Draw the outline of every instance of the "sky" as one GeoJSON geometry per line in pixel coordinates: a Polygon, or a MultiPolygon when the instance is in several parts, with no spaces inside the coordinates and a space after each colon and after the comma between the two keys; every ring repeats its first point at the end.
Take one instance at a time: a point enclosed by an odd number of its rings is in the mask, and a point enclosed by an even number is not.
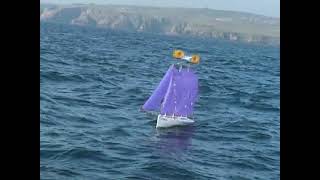
{"type": "Polygon", "coordinates": [[[219,10],[228,10],[246,12],[268,16],[275,17],[280,17],[280,0],[40,0],[41,3],[67,4],[76,3],[84,3],[107,4],[132,5],[150,6],[171,7],[177,7],[198,8],[207,8],[219,10]]]}

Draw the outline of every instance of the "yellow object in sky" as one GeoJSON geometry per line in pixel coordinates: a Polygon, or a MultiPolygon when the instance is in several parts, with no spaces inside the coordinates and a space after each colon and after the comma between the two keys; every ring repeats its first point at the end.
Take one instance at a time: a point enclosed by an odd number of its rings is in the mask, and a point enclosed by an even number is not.
{"type": "Polygon", "coordinates": [[[184,51],[180,50],[174,50],[172,55],[173,55],[174,58],[178,59],[182,59],[187,61],[193,64],[199,64],[200,60],[200,56],[196,54],[195,54],[191,56],[189,56],[185,55],[184,51]]]}
{"type": "Polygon", "coordinates": [[[192,55],[190,62],[194,64],[198,64],[200,60],[200,56],[198,55],[192,55]]]}
{"type": "Polygon", "coordinates": [[[174,50],[173,55],[174,58],[180,59],[184,57],[185,55],[183,51],[181,50],[174,50]]]}

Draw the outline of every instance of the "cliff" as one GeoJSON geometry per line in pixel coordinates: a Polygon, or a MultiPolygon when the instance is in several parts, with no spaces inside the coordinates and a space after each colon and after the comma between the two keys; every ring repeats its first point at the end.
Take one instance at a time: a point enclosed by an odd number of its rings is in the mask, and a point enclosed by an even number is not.
{"type": "Polygon", "coordinates": [[[184,35],[205,37],[226,39],[234,41],[256,42],[278,44],[280,43],[280,19],[247,13],[206,9],[174,8],[141,7],[131,6],[102,5],[66,5],[62,6],[52,5],[41,5],[40,10],[40,21],[87,26],[92,26],[111,29],[141,32],[146,32],[173,35],[184,35]]]}

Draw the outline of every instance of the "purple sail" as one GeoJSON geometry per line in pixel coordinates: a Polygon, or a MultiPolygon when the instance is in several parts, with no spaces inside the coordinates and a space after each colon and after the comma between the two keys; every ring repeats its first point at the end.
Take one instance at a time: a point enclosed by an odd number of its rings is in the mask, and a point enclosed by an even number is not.
{"type": "Polygon", "coordinates": [[[171,78],[174,67],[174,65],[172,65],[167,71],[165,75],[157,87],[149,98],[145,103],[142,108],[143,110],[152,111],[156,111],[160,109],[160,106],[162,101],[164,97],[167,92],[169,83],[171,78]]]}
{"type": "Polygon", "coordinates": [[[198,79],[196,74],[191,69],[187,69],[183,68],[179,71],[172,65],[168,70],[156,89],[150,97],[145,103],[142,108],[145,110],[151,111],[160,110],[161,114],[189,117],[188,116],[192,115],[193,111],[193,107],[195,102],[197,98],[198,90],[198,79]]]}
{"type": "Polygon", "coordinates": [[[160,113],[162,114],[179,116],[183,116],[186,117],[192,115],[193,111],[193,107],[195,102],[197,98],[198,90],[198,79],[195,73],[190,69],[186,69],[184,68],[179,71],[175,68],[174,67],[172,74],[172,76],[169,83],[167,92],[164,98],[164,99],[160,113]]]}

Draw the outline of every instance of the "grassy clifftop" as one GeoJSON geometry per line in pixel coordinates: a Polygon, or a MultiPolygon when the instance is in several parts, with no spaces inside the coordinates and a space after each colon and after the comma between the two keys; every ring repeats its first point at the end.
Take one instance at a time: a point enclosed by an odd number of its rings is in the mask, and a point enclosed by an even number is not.
{"type": "Polygon", "coordinates": [[[247,13],[206,9],[176,8],[144,7],[116,5],[66,5],[62,6],[50,5],[41,5],[40,12],[40,20],[58,23],[93,26],[114,29],[120,29],[132,31],[157,33],[175,35],[182,35],[199,36],[226,39],[236,41],[272,43],[279,43],[280,35],[280,19],[247,13]]]}

